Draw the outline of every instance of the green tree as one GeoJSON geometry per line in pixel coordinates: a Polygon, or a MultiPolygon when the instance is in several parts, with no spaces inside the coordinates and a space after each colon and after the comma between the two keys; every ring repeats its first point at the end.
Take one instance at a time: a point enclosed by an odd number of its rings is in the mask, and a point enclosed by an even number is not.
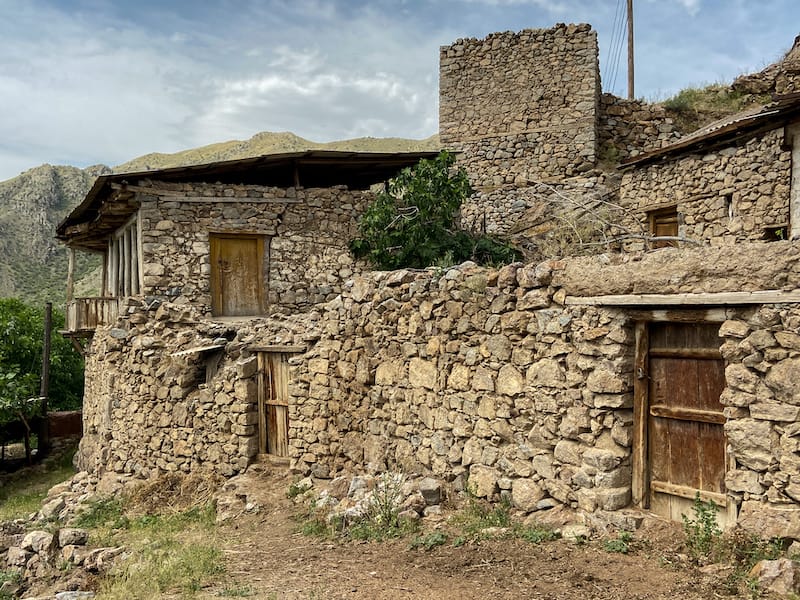
{"type": "MultiPolygon", "coordinates": [[[[29,306],[17,299],[0,299],[0,423],[16,420],[21,416],[30,417],[35,413],[36,407],[28,401],[39,396],[44,324],[44,310],[29,306]]],[[[53,310],[53,329],[51,341],[50,384],[48,407],[52,410],[80,409],[83,389],[83,360],[67,340],[56,332],[63,328],[64,318],[60,312],[53,310]]]]}
{"type": "Polygon", "coordinates": [[[457,227],[456,218],[461,204],[472,192],[465,169],[454,167],[455,157],[444,150],[433,160],[422,159],[416,166],[403,169],[373,201],[359,220],[360,237],[351,241],[351,249],[355,256],[366,259],[380,269],[394,269],[406,267],[422,268],[445,261],[455,263],[470,259],[480,263],[496,264],[515,261],[520,254],[508,245],[489,236],[476,236],[457,227]]]}

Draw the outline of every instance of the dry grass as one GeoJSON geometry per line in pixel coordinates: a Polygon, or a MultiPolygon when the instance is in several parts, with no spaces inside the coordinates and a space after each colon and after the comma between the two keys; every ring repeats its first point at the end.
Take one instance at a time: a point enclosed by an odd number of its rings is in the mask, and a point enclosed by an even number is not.
{"type": "Polygon", "coordinates": [[[125,507],[127,512],[133,515],[156,514],[167,512],[179,512],[207,504],[211,501],[213,495],[220,487],[224,481],[223,477],[214,473],[204,472],[187,475],[176,473],[168,473],[134,486],[127,490],[125,496],[125,507]]]}

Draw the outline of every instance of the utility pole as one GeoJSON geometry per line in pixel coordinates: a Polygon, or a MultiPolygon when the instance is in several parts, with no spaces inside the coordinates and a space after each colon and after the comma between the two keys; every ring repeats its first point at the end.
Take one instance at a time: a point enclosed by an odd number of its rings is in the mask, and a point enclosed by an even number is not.
{"type": "Polygon", "coordinates": [[[628,99],[633,100],[635,96],[634,93],[634,39],[633,16],[633,0],[627,0],[627,22],[628,44],[628,99]]]}

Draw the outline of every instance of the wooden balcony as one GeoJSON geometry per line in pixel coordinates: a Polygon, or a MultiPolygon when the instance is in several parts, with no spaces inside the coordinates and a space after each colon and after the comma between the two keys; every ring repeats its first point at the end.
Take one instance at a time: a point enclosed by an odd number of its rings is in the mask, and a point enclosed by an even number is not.
{"type": "Polygon", "coordinates": [[[75,298],[67,303],[66,312],[66,324],[64,335],[76,337],[87,337],[92,335],[98,326],[109,325],[117,319],[119,308],[119,297],[88,297],[86,298],[75,298]]]}

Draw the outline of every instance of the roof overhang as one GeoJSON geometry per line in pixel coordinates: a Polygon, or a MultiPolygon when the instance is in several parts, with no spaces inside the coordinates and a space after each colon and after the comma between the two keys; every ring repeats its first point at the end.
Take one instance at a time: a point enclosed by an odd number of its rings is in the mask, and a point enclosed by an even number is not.
{"type": "Polygon", "coordinates": [[[69,245],[90,250],[102,250],[106,237],[134,214],[139,207],[135,194],[125,190],[123,186],[134,186],[143,181],[178,183],[193,182],[254,185],[277,187],[325,188],[342,185],[355,190],[363,190],[392,178],[403,168],[415,165],[419,160],[435,158],[437,151],[398,153],[351,152],[313,150],[269,155],[203,164],[99,176],[83,201],[56,227],[56,237],[69,245]]]}

